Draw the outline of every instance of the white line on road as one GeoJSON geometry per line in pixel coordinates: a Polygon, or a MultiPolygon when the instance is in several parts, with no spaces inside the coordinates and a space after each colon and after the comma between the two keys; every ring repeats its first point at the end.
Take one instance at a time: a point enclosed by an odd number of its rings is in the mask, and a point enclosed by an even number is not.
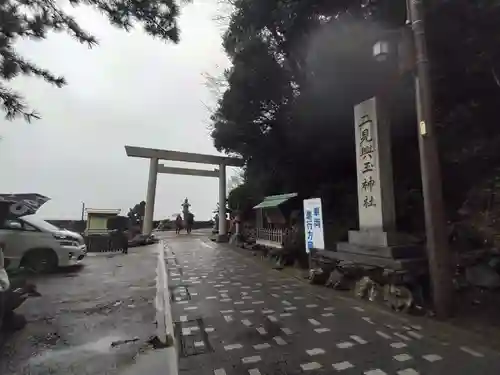
{"type": "Polygon", "coordinates": [[[386,339],[391,339],[391,336],[382,331],[376,331],[376,335],[377,334],[382,337],[386,339]]]}
{"type": "Polygon", "coordinates": [[[232,345],[228,345],[224,346],[224,349],[227,351],[238,349],[242,349],[244,347],[240,344],[230,344],[232,345]]]}
{"type": "Polygon", "coordinates": [[[410,341],[412,340],[408,337],[402,334],[396,332],[395,334],[394,332],[394,336],[396,336],[406,341],[410,341]]]}
{"type": "Polygon", "coordinates": [[[401,354],[396,355],[393,357],[396,361],[403,362],[413,359],[412,358],[409,354],[403,353],[401,354]]]}
{"type": "Polygon", "coordinates": [[[423,358],[428,361],[432,363],[433,362],[439,361],[443,359],[442,357],[436,354],[427,354],[429,355],[424,355],[423,358]]]}
{"type": "Polygon", "coordinates": [[[340,349],[346,349],[351,347],[355,345],[354,344],[350,342],[342,342],[335,345],[340,349]]]}
{"type": "Polygon", "coordinates": [[[361,336],[352,335],[351,334],[350,338],[360,344],[365,344],[368,342],[360,337],[361,336]]]}
{"type": "Polygon", "coordinates": [[[300,365],[303,371],[309,371],[318,369],[322,368],[322,365],[316,362],[312,362],[303,364],[300,365]]]}
{"type": "Polygon", "coordinates": [[[420,375],[420,373],[414,369],[410,368],[402,370],[401,370],[396,373],[399,375],[420,375]]]}
{"type": "Polygon", "coordinates": [[[393,342],[395,343],[391,343],[390,346],[394,348],[398,349],[402,348],[407,347],[407,344],[406,344],[402,342],[393,342]]]}
{"type": "Polygon", "coordinates": [[[379,369],[373,369],[375,370],[371,370],[364,372],[364,375],[387,375],[387,373],[379,369]]]}
{"type": "Polygon", "coordinates": [[[312,349],[306,350],[306,353],[311,356],[325,354],[325,350],[320,348],[316,348],[312,349]]]}
{"type": "Polygon", "coordinates": [[[422,339],[423,337],[423,335],[419,333],[412,331],[408,331],[407,334],[408,335],[414,338],[418,339],[422,339]]]}
{"type": "Polygon", "coordinates": [[[261,361],[261,357],[259,356],[251,356],[249,357],[244,357],[241,359],[242,363],[246,364],[255,363],[261,361]]]}
{"type": "Polygon", "coordinates": [[[267,333],[267,332],[264,327],[259,327],[255,330],[257,330],[259,334],[264,335],[268,334],[267,333]]]}
{"type": "Polygon", "coordinates": [[[324,328],[317,328],[313,330],[318,333],[323,333],[328,332],[331,330],[328,328],[322,327],[324,328]]]}
{"type": "Polygon", "coordinates": [[[279,336],[275,336],[277,337],[273,337],[273,339],[278,345],[282,346],[287,344],[287,343],[284,339],[279,336]]]}
{"type": "Polygon", "coordinates": [[[267,343],[262,343],[264,344],[258,344],[253,346],[255,350],[258,350],[267,349],[271,347],[271,345],[267,343]]]}
{"type": "Polygon", "coordinates": [[[467,347],[463,346],[459,348],[461,349],[461,350],[473,356],[478,357],[484,357],[484,355],[483,354],[476,351],[467,347]]]}
{"type": "Polygon", "coordinates": [[[355,367],[350,363],[351,362],[346,361],[342,362],[336,363],[332,365],[334,369],[338,371],[342,371],[347,369],[355,367]]]}

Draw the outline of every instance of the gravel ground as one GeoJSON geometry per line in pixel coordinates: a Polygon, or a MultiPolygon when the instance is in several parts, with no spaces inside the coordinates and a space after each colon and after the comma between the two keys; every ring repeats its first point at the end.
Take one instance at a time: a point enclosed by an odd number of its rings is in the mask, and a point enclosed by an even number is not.
{"type": "Polygon", "coordinates": [[[130,249],[128,256],[120,253],[110,254],[91,254],[85,259],[83,267],[61,270],[55,274],[39,277],[34,280],[42,297],[30,299],[16,311],[24,314],[28,321],[26,328],[10,337],[0,347],[0,374],[61,374],[70,375],[115,374],[133,362],[138,353],[151,349],[147,341],[155,332],[154,320],[155,274],[157,259],[156,255],[157,245],[130,249]],[[136,340],[129,343],[118,343],[124,340],[136,340]]]}

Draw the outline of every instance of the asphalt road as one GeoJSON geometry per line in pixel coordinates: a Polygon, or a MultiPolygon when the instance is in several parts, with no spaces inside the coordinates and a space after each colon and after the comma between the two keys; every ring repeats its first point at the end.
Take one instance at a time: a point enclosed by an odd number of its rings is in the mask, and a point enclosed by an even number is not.
{"type": "Polygon", "coordinates": [[[500,374],[500,357],[497,352],[476,346],[461,336],[450,336],[445,340],[430,329],[409,318],[404,318],[372,308],[355,300],[335,297],[335,292],[319,287],[310,286],[285,274],[264,267],[252,258],[244,256],[224,245],[218,245],[201,236],[170,235],[167,239],[171,252],[169,259],[169,285],[173,299],[173,312],[179,343],[180,361],[180,375],[223,375],[346,374],[382,375],[387,374],[409,375],[426,374],[470,374],[495,375],[500,374]]]}
{"type": "Polygon", "coordinates": [[[26,328],[10,337],[0,348],[0,374],[32,374],[97,375],[118,373],[129,366],[140,352],[152,350],[147,341],[155,332],[154,320],[155,274],[157,259],[156,253],[157,247],[153,246],[130,249],[128,256],[120,253],[91,255],[85,259],[83,267],[60,271],[56,274],[40,277],[34,280],[42,297],[30,299],[18,309],[18,313],[23,313],[28,321],[26,328]],[[113,343],[137,338],[135,342],[112,345],[113,343]]]}

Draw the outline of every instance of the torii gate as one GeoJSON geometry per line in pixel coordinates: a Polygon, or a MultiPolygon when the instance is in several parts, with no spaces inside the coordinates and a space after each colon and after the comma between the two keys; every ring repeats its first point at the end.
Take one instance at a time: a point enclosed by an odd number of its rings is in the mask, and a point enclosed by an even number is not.
{"type": "Polygon", "coordinates": [[[153,217],[158,173],[185,175],[208,177],[219,177],[219,230],[218,241],[223,242],[228,240],[227,236],[226,219],[226,166],[242,167],[244,163],[242,159],[238,158],[182,152],[169,150],[163,150],[131,146],[126,145],[125,148],[127,156],[150,159],[150,162],[145,213],[142,230],[144,234],[150,234],[152,230],[153,217]],[[203,170],[173,167],[170,167],[159,164],[159,160],[176,161],[195,163],[218,165],[220,169],[208,170],[203,170]]]}

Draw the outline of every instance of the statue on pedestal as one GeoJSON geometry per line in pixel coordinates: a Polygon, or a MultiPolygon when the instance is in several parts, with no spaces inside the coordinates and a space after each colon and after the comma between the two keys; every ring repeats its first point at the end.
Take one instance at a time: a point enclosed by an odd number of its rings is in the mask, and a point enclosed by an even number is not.
{"type": "Polygon", "coordinates": [[[187,219],[187,217],[190,211],[190,207],[191,205],[188,200],[188,198],[185,198],[185,199],[181,206],[182,208],[182,212],[184,221],[188,220],[187,219]]]}
{"type": "Polygon", "coordinates": [[[185,199],[182,205],[181,204],[184,223],[184,227],[185,227],[188,234],[191,233],[192,228],[194,221],[194,215],[190,212],[190,208],[191,204],[189,203],[188,198],[185,198],[185,199]]]}

